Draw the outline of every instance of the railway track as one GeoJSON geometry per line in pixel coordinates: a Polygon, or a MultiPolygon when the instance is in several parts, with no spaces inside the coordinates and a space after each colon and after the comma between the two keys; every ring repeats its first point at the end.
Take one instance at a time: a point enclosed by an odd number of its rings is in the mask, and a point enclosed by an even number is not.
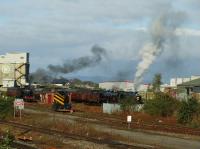
{"type": "MultiPolygon", "coordinates": [[[[11,145],[13,147],[16,149],[36,149],[38,148],[34,147],[27,143],[20,141],[18,141],[14,140],[11,145]]],[[[2,138],[0,138],[0,141],[2,141],[2,138]]]]}
{"type": "Polygon", "coordinates": [[[4,121],[0,120],[0,124],[3,124],[18,128],[26,130],[28,129],[32,131],[41,133],[50,135],[61,136],[65,138],[67,138],[75,140],[81,140],[91,142],[98,144],[105,144],[111,147],[119,149],[136,148],[140,149],[141,148],[147,148],[145,147],[141,147],[133,145],[127,144],[117,141],[101,139],[92,137],[84,136],[63,132],[56,130],[49,129],[37,127],[30,125],[18,123],[11,121],[4,121]]]}
{"type": "Polygon", "coordinates": [[[200,131],[199,129],[195,129],[181,126],[174,126],[163,124],[146,124],[142,123],[144,124],[139,124],[135,122],[136,123],[133,123],[131,127],[135,128],[146,129],[150,130],[159,131],[159,130],[164,132],[175,133],[186,134],[191,135],[195,135],[200,136],[200,131]]]}
{"type": "MultiPolygon", "coordinates": [[[[171,133],[177,133],[182,134],[195,135],[200,136],[200,129],[189,128],[189,127],[174,125],[176,126],[159,123],[152,124],[148,123],[140,122],[133,121],[130,126],[130,128],[135,129],[146,130],[162,132],[171,133]]],[[[105,124],[110,125],[116,128],[122,129],[127,128],[127,123],[126,121],[119,118],[113,117],[106,117],[102,115],[86,115],[80,112],[76,112],[78,113],[70,114],[70,116],[79,117],[79,120],[86,122],[88,121],[88,122],[100,124],[102,123],[105,124]]],[[[51,111],[47,111],[49,112],[44,112],[47,113],[54,113],[51,111]]],[[[68,115],[67,113],[66,115],[68,115]]]]}
{"type": "MultiPolygon", "coordinates": [[[[200,136],[200,129],[196,129],[183,126],[179,126],[175,125],[175,126],[164,124],[152,124],[140,122],[132,122],[130,126],[130,128],[134,129],[138,129],[149,130],[165,132],[170,133],[177,133],[184,134],[195,135],[200,136]]],[[[100,116],[94,118],[99,121],[104,123],[105,124],[111,125],[118,128],[127,128],[127,122],[123,120],[116,118],[111,118],[100,116]]],[[[84,118],[93,119],[90,117],[86,117],[84,118]]]]}

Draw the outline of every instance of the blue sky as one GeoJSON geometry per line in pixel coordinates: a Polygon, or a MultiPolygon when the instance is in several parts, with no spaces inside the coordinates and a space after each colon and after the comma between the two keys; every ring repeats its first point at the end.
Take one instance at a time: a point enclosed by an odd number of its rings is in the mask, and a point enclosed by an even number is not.
{"type": "MultiPolygon", "coordinates": [[[[90,50],[93,45],[97,44],[107,49],[109,57],[109,62],[104,61],[98,66],[70,74],[72,76],[80,75],[89,76],[114,76],[122,71],[134,73],[129,75],[129,79],[134,75],[135,65],[138,61],[138,55],[139,51],[150,38],[148,30],[153,20],[157,18],[163,11],[180,11],[186,14],[185,22],[178,29],[177,33],[179,45],[176,49],[166,49],[151,68],[150,73],[147,73],[150,79],[153,74],[162,70],[164,66],[170,58],[174,57],[174,52],[176,58],[182,61],[187,58],[192,60],[191,65],[195,66],[199,63],[200,55],[200,1],[198,0],[169,0],[93,0],[7,0],[0,0],[0,54],[13,51],[25,51],[30,52],[31,72],[35,71],[39,67],[45,68],[50,64],[61,64],[64,60],[76,58],[81,56],[90,55],[90,50]],[[156,63],[162,63],[161,69],[156,63]],[[109,73],[105,70],[108,69],[109,73]]],[[[196,69],[188,71],[180,66],[182,73],[162,72],[164,76],[171,77],[178,75],[186,76],[192,73],[193,70],[196,76],[200,71],[196,71],[196,69]]]]}

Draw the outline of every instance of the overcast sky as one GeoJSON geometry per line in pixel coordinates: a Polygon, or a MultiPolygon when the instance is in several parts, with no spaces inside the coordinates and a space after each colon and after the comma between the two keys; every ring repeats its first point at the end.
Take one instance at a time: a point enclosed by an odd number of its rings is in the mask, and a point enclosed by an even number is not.
{"type": "Polygon", "coordinates": [[[150,69],[151,75],[157,72],[160,72],[167,76],[171,77],[175,75],[181,75],[183,76],[191,74],[198,75],[200,71],[199,67],[194,69],[189,69],[178,64],[177,67],[181,67],[181,73],[172,73],[176,70],[171,69],[167,72],[163,72],[163,65],[167,68],[171,61],[176,61],[180,63],[187,59],[188,63],[183,65],[190,67],[189,63],[195,66],[199,66],[200,56],[200,0],[112,0],[0,0],[0,54],[5,54],[6,52],[17,51],[30,52],[31,73],[40,67],[44,68],[50,64],[61,64],[64,60],[69,59],[77,58],[81,56],[90,55],[90,50],[93,45],[97,44],[108,51],[109,58],[109,62],[104,61],[100,65],[93,68],[82,70],[71,75],[99,75],[110,76],[122,71],[134,73],[135,69],[135,63],[137,63],[139,51],[150,38],[148,30],[152,23],[158,15],[165,11],[179,11],[185,13],[185,21],[176,31],[176,36],[179,38],[178,45],[175,49],[166,49],[150,69]],[[160,65],[157,63],[163,63],[160,65]]]}

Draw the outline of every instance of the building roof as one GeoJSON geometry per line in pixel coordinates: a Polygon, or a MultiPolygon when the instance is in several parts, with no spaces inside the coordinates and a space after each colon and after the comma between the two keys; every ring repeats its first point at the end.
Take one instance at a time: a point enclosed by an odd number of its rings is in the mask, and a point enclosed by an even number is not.
{"type": "Polygon", "coordinates": [[[197,79],[183,83],[178,85],[178,87],[195,87],[199,86],[200,88],[200,78],[198,79],[197,79]]]}

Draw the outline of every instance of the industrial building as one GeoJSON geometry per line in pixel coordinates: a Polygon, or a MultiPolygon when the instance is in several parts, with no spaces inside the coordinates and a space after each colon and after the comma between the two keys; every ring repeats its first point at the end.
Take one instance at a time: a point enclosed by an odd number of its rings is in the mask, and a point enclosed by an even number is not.
{"type": "MultiPolygon", "coordinates": [[[[126,92],[131,91],[135,91],[134,87],[134,83],[131,81],[108,81],[110,82],[105,82],[99,83],[99,88],[107,90],[113,90],[128,91],[126,92]]],[[[144,84],[140,85],[137,91],[147,91],[150,85],[148,84],[144,84]]]]}
{"type": "Polygon", "coordinates": [[[13,87],[17,86],[22,87],[28,84],[29,72],[29,53],[21,53],[14,52],[10,53],[6,53],[5,55],[0,55],[0,86],[5,88],[9,87],[13,87]]]}
{"type": "Polygon", "coordinates": [[[132,82],[126,81],[123,82],[119,81],[112,81],[110,82],[105,82],[99,83],[99,88],[107,90],[114,90],[129,91],[133,91],[134,85],[132,82]]]}

